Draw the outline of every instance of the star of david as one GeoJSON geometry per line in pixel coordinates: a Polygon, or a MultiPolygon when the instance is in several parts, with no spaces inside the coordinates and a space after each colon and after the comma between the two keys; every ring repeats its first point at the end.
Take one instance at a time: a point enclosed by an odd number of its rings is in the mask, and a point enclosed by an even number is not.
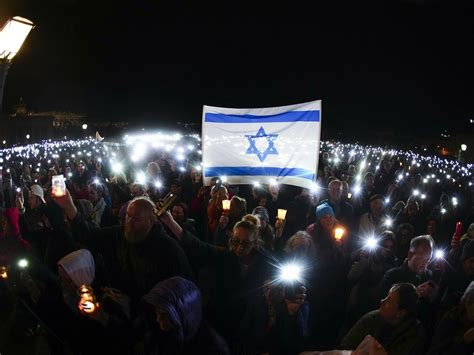
{"type": "Polygon", "coordinates": [[[256,154],[262,163],[266,159],[267,155],[278,155],[278,151],[276,149],[273,142],[277,139],[278,135],[276,134],[267,134],[262,126],[261,126],[256,135],[245,135],[248,140],[250,144],[245,154],[256,154]],[[264,148],[259,144],[258,144],[261,139],[266,139],[268,144],[265,150],[258,148],[264,148]]]}

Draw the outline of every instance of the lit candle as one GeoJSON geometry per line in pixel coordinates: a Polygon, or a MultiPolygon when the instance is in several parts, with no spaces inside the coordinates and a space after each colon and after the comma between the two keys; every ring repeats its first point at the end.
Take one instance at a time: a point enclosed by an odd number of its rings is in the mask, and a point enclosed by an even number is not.
{"type": "Polygon", "coordinates": [[[0,276],[2,279],[6,279],[8,278],[7,269],[5,266],[1,266],[3,267],[0,267],[0,276]]]}
{"type": "Polygon", "coordinates": [[[278,212],[277,218],[281,220],[285,220],[287,212],[287,210],[283,209],[278,209],[278,210],[277,214],[278,212]]]}
{"type": "Polygon", "coordinates": [[[341,240],[345,232],[344,228],[339,228],[341,227],[337,228],[336,228],[334,232],[334,236],[337,241],[341,240]]]}
{"type": "Polygon", "coordinates": [[[222,200],[222,207],[224,211],[229,211],[230,209],[230,202],[232,201],[228,200],[222,200]]]}

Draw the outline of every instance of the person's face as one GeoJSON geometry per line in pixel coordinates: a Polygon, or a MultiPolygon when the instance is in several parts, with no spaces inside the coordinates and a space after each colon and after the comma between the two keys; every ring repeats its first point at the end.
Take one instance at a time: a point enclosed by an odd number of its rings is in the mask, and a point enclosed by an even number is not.
{"type": "Polygon", "coordinates": [[[423,244],[418,246],[414,252],[410,251],[408,253],[408,266],[414,273],[421,274],[425,272],[430,261],[431,260],[432,252],[431,248],[427,245],[423,244]]]}
{"type": "Polygon", "coordinates": [[[398,319],[400,318],[401,314],[400,310],[398,306],[399,302],[399,295],[396,289],[392,288],[386,298],[382,299],[379,311],[380,316],[389,324],[396,324],[398,319]]]}
{"type": "Polygon", "coordinates": [[[94,205],[98,203],[101,198],[102,197],[100,193],[98,193],[94,187],[88,187],[88,191],[89,201],[94,205]]]}
{"type": "Polygon", "coordinates": [[[250,231],[244,228],[237,228],[233,231],[233,235],[230,241],[231,250],[233,251],[236,256],[241,257],[249,256],[256,244],[256,236],[250,231]]]}
{"type": "Polygon", "coordinates": [[[365,186],[368,188],[372,188],[374,184],[374,177],[369,175],[370,176],[365,177],[365,186]]]}
{"type": "Polygon", "coordinates": [[[139,186],[133,185],[131,189],[131,193],[132,197],[135,197],[133,198],[143,195],[141,188],[139,186]]]}
{"type": "Polygon", "coordinates": [[[341,184],[336,182],[337,183],[332,183],[329,185],[328,194],[330,200],[335,201],[339,201],[341,200],[342,192],[342,186],[341,184]]]}
{"type": "Polygon", "coordinates": [[[259,206],[266,207],[267,203],[267,199],[265,198],[261,198],[259,201],[259,206]]]}
{"type": "Polygon", "coordinates": [[[427,234],[432,235],[435,233],[436,233],[436,221],[432,220],[430,220],[427,225],[427,234]]]}
{"type": "Polygon", "coordinates": [[[153,177],[158,175],[158,166],[156,165],[149,165],[147,168],[147,173],[148,175],[153,177]]]}
{"type": "Polygon", "coordinates": [[[343,182],[342,185],[342,196],[348,196],[349,188],[349,186],[347,182],[343,182]]]}
{"type": "Polygon", "coordinates": [[[322,217],[320,221],[322,227],[326,230],[330,230],[333,228],[335,221],[335,219],[333,215],[331,215],[327,214],[322,217]]]}
{"type": "Polygon", "coordinates": [[[182,207],[180,206],[174,206],[172,210],[172,215],[176,222],[181,223],[185,222],[185,215],[182,207]]]}
{"type": "Polygon", "coordinates": [[[34,209],[40,206],[40,200],[38,196],[34,195],[30,192],[29,191],[28,202],[30,209],[34,209]]]}
{"type": "Polygon", "coordinates": [[[466,259],[462,264],[463,270],[466,275],[471,277],[474,276],[474,257],[473,257],[466,259]]]}
{"type": "Polygon", "coordinates": [[[154,221],[149,211],[146,210],[142,207],[133,202],[128,206],[126,217],[125,226],[125,238],[130,242],[137,242],[143,240],[150,232],[153,226],[154,221]]]}
{"type": "Polygon", "coordinates": [[[410,204],[407,211],[409,216],[412,217],[416,216],[418,211],[417,210],[416,206],[414,204],[410,204]]]}
{"type": "Polygon", "coordinates": [[[394,249],[395,249],[395,245],[393,241],[391,240],[385,240],[380,249],[380,255],[384,258],[386,258],[392,255],[393,255],[394,249]]]}
{"type": "Polygon", "coordinates": [[[383,209],[383,201],[380,199],[376,199],[370,202],[370,207],[372,214],[377,215],[381,214],[381,213],[383,209]]]}
{"type": "Polygon", "coordinates": [[[411,234],[409,230],[407,229],[403,229],[400,231],[399,240],[399,241],[401,245],[405,245],[409,243],[411,239],[411,234]]]}
{"type": "Polygon", "coordinates": [[[173,194],[177,195],[181,194],[182,190],[181,186],[172,184],[170,187],[170,192],[173,194]]]}
{"type": "Polygon", "coordinates": [[[263,230],[267,227],[267,222],[265,218],[261,216],[259,216],[260,225],[261,225],[260,229],[263,230]]]}
{"type": "Polygon", "coordinates": [[[174,329],[173,324],[171,320],[171,318],[167,311],[159,307],[157,307],[155,311],[156,315],[156,319],[159,324],[160,328],[163,332],[169,332],[174,329]]]}
{"type": "Polygon", "coordinates": [[[77,168],[77,172],[80,174],[82,174],[84,172],[85,168],[83,164],[78,164],[77,168]]]}

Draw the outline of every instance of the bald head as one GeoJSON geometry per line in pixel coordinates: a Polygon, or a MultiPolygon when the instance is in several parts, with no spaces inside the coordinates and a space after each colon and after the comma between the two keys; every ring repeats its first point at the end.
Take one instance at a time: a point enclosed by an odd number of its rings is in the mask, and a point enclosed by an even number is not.
{"type": "Polygon", "coordinates": [[[125,224],[125,238],[130,242],[137,242],[146,238],[156,221],[156,216],[154,212],[155,207],[152,201],[142,196],[131,201],[127,209],[127,212],[125,224]]]}

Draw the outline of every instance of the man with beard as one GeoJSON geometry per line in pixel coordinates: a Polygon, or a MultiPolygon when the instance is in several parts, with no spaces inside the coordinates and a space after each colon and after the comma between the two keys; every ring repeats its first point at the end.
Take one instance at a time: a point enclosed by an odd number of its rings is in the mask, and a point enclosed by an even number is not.
{"type": "Polygon", "coordinates": [[[92,226],[77,210],[68,191],[67,190],[65,196],[55,197],[55,201],[64,209],[67,217],[71,224],[72,231],[76,240],[91,250],[102,254],[110,281],[111,285],[129,295],[134,303],[136,302],[158,282],[173,276],[180,276],[191,279],[191,269],[185,254],[176,241],[168,236],[161,225],[157,220],[154,211],[154,204],[149,199],[142,197],[133,200],[128,207],[124,227],[116,226],[99,229],[92,226]]]}

